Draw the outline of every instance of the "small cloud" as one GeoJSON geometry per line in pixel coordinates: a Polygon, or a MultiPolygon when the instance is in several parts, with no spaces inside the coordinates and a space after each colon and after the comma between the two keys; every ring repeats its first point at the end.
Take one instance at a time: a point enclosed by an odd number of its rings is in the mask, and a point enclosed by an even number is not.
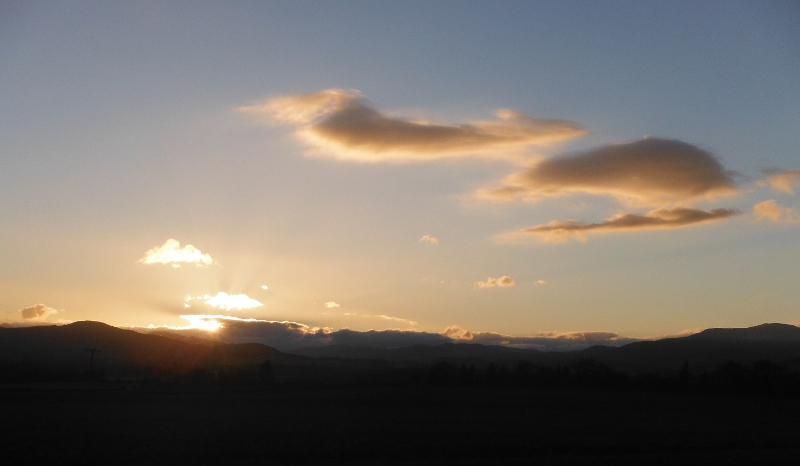
{"type": "Polygon", "coordinates": [[[549,197],[584,193],[614,197],[628,205],[651,206],[663,206],[681,202],[732,194],[738,191],[731,172],[727,171],[713,155],[695,146],[681,141],[653,138],[647,138],[632,142],[608,145],[572,156],[544,159],[525,171],[512,174],[498,188],[478,190],[477,197],[492,200],[508,200],[519,199],[534,201],[549,197]]]}
{"type": "Polygon", "coordinates": [[[800,210],[798,209],[785,207],[781,205],[776,201],[771,199],[757,204],[753,207],[753,212],[759,221],[767,219],[777,223],[800,223],[800,210]]]}
{"type": "Polygon", "coordinates": [[[373,317],[375,317],[380,318],[386,320],[400,322],[405,323],[409,325],[417,325],[418,322],[416,321],[385,315],[377,315],[373,317]]]}
{"type": "Polygon", "coordinates": [[[418,242],[423,243],[438,244],[439,242],[438,238],[429,235],[425,235],[420,238],[418,242]]]}
{"type": "Polygon", "coordinates": [[[766,181],[771,187],[773,191],[786,193],[789,194],[794,194],[794,186],[800,186],[800,170],[789,170],[769,169],[763,171],[767,177],[766,181]]]}
{"type": "Polygon", "coordinates": [[[547,283],[548,282],[542,279],[540,279],[536,281],[535,280],[534,284],[539,285],[546,285],[547,283]]]}
{"type": "Polygon", "coordinates": [[[213,263],[211,256],[203,253],[193,246],[188,244],[181,248],[179,241],[172,239],[168,239],[164,245],[148,250],[143,258],[138,261],[144,264],[170,264],[174,268],[179,268],[181,263],[193,263],[197,266],[207,266],[213,263]]]}
{"type": "Polygon", "coordinates": [[[340,306],[339,304],[333,301],[329,301],[331,302],[327,302],[323,305],[327,308],[339,308],[340,306]]]}
{"type": "Polygon", "coordinates": [[[503,276],[498,278],[494,278],[488,277],[486,281],[482,281],[476,282],[478,288],[503,287],[509,287],[514,285],[515,281],[511,277],[507,276],[503,276]]]}
{"type": "Polygon", "coordinates": [[[268,286],[266,285],[262,285],[260,288],[264,290],[267,290],[268,288],[268,286]]]}
{"type": "Polygon", "coordinates": [[[214,296],[206,295],[197,297],[187,296],[184,303],[184,307],[190,307],[193,300],[201,300],[206,305],[216,308],[223,309],[227,311],[234,310],[250,309],[263,306],[263,304],[256,300],[251,298],[244,294],[230,295],[224,292],[219,292],[214,296]]]}
{"type": "Polygon", "coordinates": [[[553,221],[546,224],[533,226],[504,236],[516,236],[539,235],[545,242],[560,243],[566,242],[571,238],[575,238],[581,241],[585,241],[584,232],[604,232],[635,231],[651,229],[662,229],[682,227],[700,223],[723,220],[741,213],[735,209],[716,209],[709,211],[681,207],[656,209],[643,215],[639,214],[619,214],[599,223],[586,223],[572,220],[562,221],[553,221]]]}
{"type": "Polygon", "coordinates": [[[21,317],[26,320],[35,320],[39,321],[47,319],[50,316],[58,313],[58,310],[49,307],[43,304],[36,304],[36,305],[27,307],[19,310],[21,317]]]}
{"type": "Polygon", "coordinates": [[[411,120],[384,113],[369,106],[361,94],[354,90],[328,89],[317,93],[276,97],[253,105],[240,107],[239,111],[254,115],[265,121],[295,125],[297,137],[319,150],[319,155],[357,162],[393,162],[428,161],[449,157],[480,156],[492,158],[510,158],[510,149],[534,145],[543,145],[575,138],[588,133],[581,126],[569,121],[532,118],[507,109],[497,110],[495,120],[453,124],[411,120]]]}

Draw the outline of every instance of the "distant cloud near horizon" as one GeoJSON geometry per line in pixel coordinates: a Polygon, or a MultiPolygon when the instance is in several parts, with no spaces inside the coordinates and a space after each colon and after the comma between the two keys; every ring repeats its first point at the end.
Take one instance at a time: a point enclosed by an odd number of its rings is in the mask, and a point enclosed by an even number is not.
{"type": "Polygon", "coordinates": [[[219,315],[187,315],[182,317],[191,322],[208,321],[215,330],[211,333],[198,329],[202,324],[193,328],[183,327],[152,327],[141,331],[157,329],[178,331],[203,337],[217,339],[226,343],[261,343],[283,351],[290,351],[302,348],[335,345],[344,345],[383,348],[397,348],[415,345],[440,345],[446,343],[474,343],[536,349],[544,351],[562,351],[580,349],[599,344],[611,346],[618,346],[640,340],[608,332],[568,332],[564,333],[544,332],[531,336],[516,337],[490,332],[472,332],[457,326],[448,327],[441,334],[422,331],[393,329],[358,331],[345,328],[338,330],[310,326],[297,322],[248,319],[219,315]]]}
{"type": "Polygon", "coordinates": [[[547,332],[531,336],[515,337],[492,332],[472,332],[457,326],[450,326],[442,334],[458,342],[467,342],[488,345],[498,345],[523,348],[530,348],[545,351],[566,351],[583,349],[595,345],[619,346],[640,340],[632,338],[623,337],[615,333],[605,332],[567,332],[563,333],[547,332]]]}
{"type": "Polygon", "coordinates": [[[504,287],[509,287],[514,285],[515,281],[510,277],[505,275],[497,278],[488,277],[486,281],[480,281],[476,282],[476,286],[479,288],[504,287]]]}
{"type": "Polygon", "coordinates": [[[572,156],[544,159],[526,170],[509,176],[501,187],[481,190],[477,193],[479,197],[498,200],[539,200],[549,197],[583,193],[614,197],[624,204],[638,206],[663,206],[681,202],[732,194],[738,191],[732,176],[710,153],[682,141],[653,138],[646,138],[633,142],[608,145],[572,156]]]}
{"type": "Polygon", "coordinates": [[[369,106],[359,92],[354,90],[329,89],[316,93],[275,97],[253,105],[239,107],[239,111],[254,115],[266,121],[295,125],[296,135],[317,150],[315,154],[354,162],[392,162],[396,163],[429,161],[444,158],[471,156],[508,159],[512,156],[509,151],[531,145],[544,145],[576,138],[588,132],[579,125],[570,121],[532,118],[507,109],[497,110],[495,120],[452,124],[417,121],[383,113],[369,106]]]}
{"type": "Polygon", "coordinates": [[[170,238],[162,246],[153,248],[147,251],[144,257],[138,261],[146,265],[153,264],[171,264],[172,267],[176,268],[180,267],[182,263],[194,264],[199,267],[213,264],[214,262],[209,254],[204,254],[198,249],[193,246],[188,244],[181,248],[179,241],[170,238]]]}
{"type": "Polygon", "coordinates": [[[330,309],[333,308],[339,308],[340,306],[339,304],[333,301],[329,301],[331,302],[326,302],[324,305],[325,307],[330,309]]]}
{"type": "Polygon", "coordinates": [[[424,235],[417,241],[423,243],[438,244],[439,242],[438,238],[428,235],[424,235]]]}
{"type": "Polygon", "coordinates": [[[49,307],[43,304],[36,304],[36,305],[27,307],[19,310],[21,317],[26,320],[44,320],[48,317],[57,313],[58,313],[58,310],[49,307]]]}
{"type": "Polygon", "coordinates": [[[716,209],[709,211],[679,207],[670,209],[656,209],[643,215],[637,214],[620,214],[598,223],[588,223],[571,220],[563,221],[553,221],[546,224],[534,226],[500,236],[509,237],[539,235],[545,242],[562,243],[574,238],[585,242],[585,232],[596,232],[633,231],[639,230],[676,228],[701,223],[723,220],[741,213],[734,209],[716,209]]]}
{"type": "Polygon", "coordinates": [[[785,207],[779,204],[776,200],[770,199],[757,204],[753,208],[753,213],[756,215],[758,220],[768,219],[776,223],[800,223],[800,209],[785,207]]]}

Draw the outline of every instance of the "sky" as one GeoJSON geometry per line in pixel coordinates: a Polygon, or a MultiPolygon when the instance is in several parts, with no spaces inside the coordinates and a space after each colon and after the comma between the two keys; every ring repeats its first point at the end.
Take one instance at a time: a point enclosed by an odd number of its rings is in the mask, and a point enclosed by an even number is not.
{"type": "Polygon", "coordinates": [[[119,326],[221,328],[280,325],[309,334],[390,329],[467,340],[488,335],[500,342],[536,336],[609,335],[614,339],[653,338],[709,327],[745,327],[767,322],[800,323],[800,24],[800,5],[790,1],[626,2],[309,2],[11,2],[0,2],[0,322],[19,325],[95,320],[119,326]]]}

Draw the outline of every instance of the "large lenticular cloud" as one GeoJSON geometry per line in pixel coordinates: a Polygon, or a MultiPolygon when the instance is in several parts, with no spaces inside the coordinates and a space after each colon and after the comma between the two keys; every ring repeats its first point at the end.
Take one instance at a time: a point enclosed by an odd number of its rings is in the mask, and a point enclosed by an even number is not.
{"type": "Polygon", "coordinates": [[[653,138],[647,138],[629,143],[609,145],[568,157],[545,159],[527,170],[510,176],[502,187],[481,192],[483,196],[499,199],[527,198],[534,199],[579,193],[612,196],[628,204],[654,206],[690,201],[735,193],[737,189],[731,174],[708,152],[682,141],[653,138]]]}
{"type": "Polygon", "coordinates": [[[316,93],[273,98],[260,103],[238,108],[243,112],[276,122],[295,125],[299,137],[317,149],[319,155],[360,162],[397,162],[424,161],[470,155],[506,159],[511,151],[530,145],[543,145],[570,139],[586,134],[586,130],[576,123],[560,120],[532,118],[507,109],[497,111],[495,120],[453,124],[419,121],[387,115],[367,105],[359,92],[336,89],[330,89],[316,93]]]}

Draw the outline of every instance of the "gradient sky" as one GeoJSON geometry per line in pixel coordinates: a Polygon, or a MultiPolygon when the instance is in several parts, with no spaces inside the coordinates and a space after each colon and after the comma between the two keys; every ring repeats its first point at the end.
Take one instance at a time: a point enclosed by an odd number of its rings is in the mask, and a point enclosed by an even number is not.
{"type": "Polygon", "coordinates": [[[100,321],[115,325],[186,325],[181,314],[217,314],[357,330],[398,328],[441,333],[448,326],[520,336],[549,332],[606,331],[634,337],[655,337],[697,328],[750,326],[765,322],[800,323],[800,5],[792,1],[645,2],[290,2],[0,2],[0,322],[100,321]],[[194,262],[146,261],[146,254],[173,239],[194,262]],[[240,296],[234,308],[210,306],[220,292],[240,296]]]}

